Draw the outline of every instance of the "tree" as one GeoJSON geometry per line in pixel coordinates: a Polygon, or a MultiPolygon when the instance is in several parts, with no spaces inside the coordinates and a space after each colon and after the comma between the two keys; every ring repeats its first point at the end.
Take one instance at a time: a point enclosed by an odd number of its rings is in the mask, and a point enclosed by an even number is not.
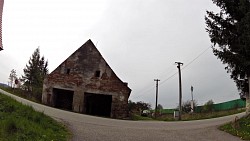
{"type": "MultiPolygon", "coordinates": [[[[192,101],[188,100],[182,103],[182,111],[186,113],[192,112],[191,111],[191,102],[192,101]]],[[[197,107],[197,103],[195,99],[194,102],[194,108],[197,107]]]]}
{"type": "Polygon", "coordinates": [[[246,111],[248,115],[250,111],[249,88],[242,87],[248,80],[248,86],[250,85],[249,81],[250,81],[250,0],[212,0],[214,4],[216,4],[220,9],[220,13],[215,13],[211,11],[207,11],[207,14],[205,18],[207,28],[206,29],[210,37],[211,42],[213,43],[212,47],[214,55],[218,57],[222,62],[223,64],[227,64],[227,67],[225,67],[228,73],[231,73],[231,78],[235,81],[239,91],[240,91],[240,95],[245,95],[247,104],[246,111]]]}
{"type": "Polygon", "coordinates": [[[40,57],[40,51],[38,47],[34,52],[30,58],[28,62],[29,63],[25,65],[27,66],[23,69],[24,73],[24,76],[22,76],[23,82],[24,80],[24,84],[27,88],[29,92],[30,90],[32,94],[35,94],[36,98],[40,98],[42,89],[43,81],[45,77],[48,73],[48,61],[45,61],[44,55],[43,57],[40,57]]]}
{"type": "Polygon", "coordinates": [[[135,102],[134,102],[131,100],[129,100],[128,103],[128,107],[129,111],[132,111],[135,107],[135,102]]]}
{"type": "Polygon", "coordinates": [[[11,88],[13,88],[15,84],[15,80],[17,79],[16,70],[12,69],[9,76],[10,84],[11,88]]]}
{"type": "Polygon", "coordinates": [[[213,110],[213,104],[214,104],[213,100],[209,100],[209,101],[205,103],[202,110],[204,111],[202,112],[212,112],[213,110]]]}
{"type": "Polygon", "coordinates": [[[129,111],[135,111],[140,112],[144,110],[151,110],[151,105],[148,103],[146,103],[141,101],[137,102],[132,102],[134,101],[129,100],[128,105],[129,111]]]}
{"type": "Polygon", "coordinates": [[[162,110],[163,108],[164,107],[160,104],[158,104],[157,107],[158,110],[162,110]]]}

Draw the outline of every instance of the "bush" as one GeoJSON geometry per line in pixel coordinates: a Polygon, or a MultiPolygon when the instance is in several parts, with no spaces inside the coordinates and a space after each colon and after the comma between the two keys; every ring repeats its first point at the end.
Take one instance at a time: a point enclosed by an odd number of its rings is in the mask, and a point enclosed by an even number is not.
{"type": "Polygon", "coordinates": [[[204,104],[202,111],[205,112],[212,112],[213,110],[213,106],[214,102],[211,100],[210,100],[204,104]]]}
{"type": "Polygon", "coordinates": [[[151,109],[151,105],[148,103],[146,103],[141,101],[137,102],[132,102],[130,99],[128,102],[128,107],[130,112],[140,114],[142,114],[140,113],[144,110],[150,110],[151,109]]]}
{"type": "MultiPolygon", "coordinates": [[[[182,103],[182,111],[186,113],[192,112],[191,111],[191,102],[192,101],[188,100],[182,103]]],[[[195,108],[196,106],[197,108],[197,103],[195,99],[194,102],[194,110],[195,108]]]]}

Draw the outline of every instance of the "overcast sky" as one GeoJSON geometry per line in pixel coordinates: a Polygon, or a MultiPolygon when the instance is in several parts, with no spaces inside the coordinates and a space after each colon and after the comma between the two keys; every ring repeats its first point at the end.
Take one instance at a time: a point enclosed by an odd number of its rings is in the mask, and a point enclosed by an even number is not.
{"type": "Polygon", "coordinates": [[[194,98],[200,106],[211,99],[216,103],[235,99],[239,98],[238,92],[234,82],[230,79],[230,75],[224,70],[225,65],[213,55],[209,38],[205,30],[205,24],[204,17],[207,10],[218,10],[211,0],[100,0],[6,0],[4,4],[3,17],[3,44],[4,50],[0,52],[0,82],[7,83],[11,69],[16,69],[18,77],[23,74],[23,69],[36,48],[40,47],[41,55],[45,56],[49,63],[49,71],[52,71],[71,54],[89,39],[91,39],[113,70],[122,81],[128,82],[129,86],[132,90],[130,98],[133,101],[142,101],[151,103],[153,108],[155,104],[155,83],[154,79],[160,79],[158,103],[162,104],[164,108],[175,108],[178,104],[178,71],[175,64],[176,60],[184,63],[182,73],[183,97],[183,101],[191,99],[190,89],[191,85],[194,87],[194,98]]]}

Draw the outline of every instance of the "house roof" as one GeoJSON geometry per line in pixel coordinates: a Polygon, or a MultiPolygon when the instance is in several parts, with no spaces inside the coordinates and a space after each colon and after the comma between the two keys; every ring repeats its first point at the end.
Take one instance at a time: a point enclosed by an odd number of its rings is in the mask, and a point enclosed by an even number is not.
{"type": "MultiPolygon", "coordinates": [[[[92,53],[90,52],[95,52],[101,59],[105,61],[107,68],[108,66],[113,73],[117,79],[123,83],[125,84],[123,85],[127,85],[128,84],[122,81],[121,80],[115,73],[112,69],[107,63],[106,61],[96,47],[90,39],[87,41],[73,53],[65,60],[53,71],[52,70],[51,74],[58,69],[59,69],[59,68],[62,64],[66,64],[65,63],[71,56],[75,56],[76,55],[78,59],[78,61],[83,61],[82,57],[83,58],[87,56],[89,56],[91,57],[87,59],[92,59],[90,54],[92,53]]],[[[129,87],[128,88],[131,90],[129,87]]]]}

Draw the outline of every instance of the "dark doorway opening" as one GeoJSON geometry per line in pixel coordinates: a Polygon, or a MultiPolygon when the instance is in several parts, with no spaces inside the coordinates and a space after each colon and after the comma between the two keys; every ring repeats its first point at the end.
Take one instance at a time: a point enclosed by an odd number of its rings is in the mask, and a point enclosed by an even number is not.
{"type": "Polygon", "coordinates": [[[86,114],[100,116],[106,117],[110,117],[111,113],[112,96],[112,95],[95,94],[91,93],[85,93],[84,97],[84,101],[86,114]]]}
{"type": "Polygon", "coordinates": [[[72,110],[72,106],[73,100],[74,91],[66,90],[62,89],[58,89],[54,88],[53,90],[54,98],[55,107],[58,108],[66,110],[72,110]]]}

